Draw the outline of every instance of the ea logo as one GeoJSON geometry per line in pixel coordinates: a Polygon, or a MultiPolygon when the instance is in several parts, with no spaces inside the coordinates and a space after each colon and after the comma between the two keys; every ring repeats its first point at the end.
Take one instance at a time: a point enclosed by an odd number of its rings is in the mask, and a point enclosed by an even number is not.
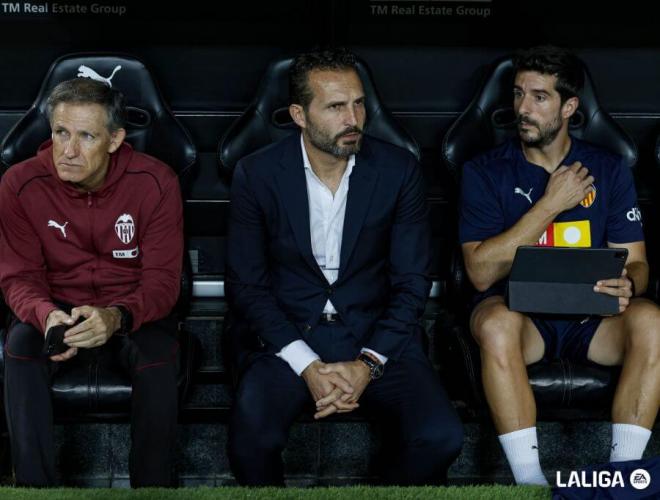
{"type": "Polygon", "coordinates": [[[626,214],[627,219],[632,222],[639,221],[641,221],[641,211],[636,207],[631,208],[626,214]]]}
{"type": "Polygon", "coordinates": [[[651,481],[650,474],[646,470],[642,469],[637,469],[630,473],[630,483],[632,487],[639,490],[646,489],[650,485],[651,481]]]}
{"type": "Polygon", "coordinates": [[[128,244],[133,238],[135,232],[135,228],[133,219],[130,214],[121,214],[118,218],[115,224],[115,231],[118,237],[124,244],[128,244]]]}

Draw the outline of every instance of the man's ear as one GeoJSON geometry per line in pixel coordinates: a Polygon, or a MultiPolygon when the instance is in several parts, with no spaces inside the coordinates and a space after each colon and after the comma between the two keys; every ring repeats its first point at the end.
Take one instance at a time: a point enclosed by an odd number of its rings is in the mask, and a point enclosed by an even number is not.
{"type": "Polygon", "coordinates": [[[111,133],[111,141],[108,149],[108,153],[113,153],[120,147],[124,140],[126,136],[126,132],[124,128],[120,128],[115,131],[111,133]]]}
{"type": "Polygon", "coordinates": [[[577,111],[579,104],[579,97],[571,97],[564,102],[562,106],[562,118],[568,119],[577,111]]]}
{"type": "Polygon", "coordinates": [[[302,129],[306,128],[306,121],[305,112],[302,106],[298,104],[291,104],[289,107],[289,112],[294,122],[302,129]]]}

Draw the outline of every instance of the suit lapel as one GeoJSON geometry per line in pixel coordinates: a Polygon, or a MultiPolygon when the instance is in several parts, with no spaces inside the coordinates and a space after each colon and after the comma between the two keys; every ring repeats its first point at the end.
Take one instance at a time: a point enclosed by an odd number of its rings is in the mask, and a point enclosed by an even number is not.
{"type": "Polygon", "coordinates": [[[374,190],[377,183],[378,173],[369,160],[370,156],[368,145],[365,140],[361,151],[356,158],[356,163],[350,176],[348,193],[343,230],[338,280],[341,280],[345,271],[356,243],[365,218],[370,206],[374,190]]]}
{"type": "Polygon", "coordinates": [[[300,138],[299,134],[294,134],[287,145],[280,161],[281,170],[280,175],[276,176],[276,180],[290,224],[297,244],[304,259],[313,271],[324,280],[326,279],[319,267],[312,253],[310,230],[308,194],[300,143],[300,138]]]}

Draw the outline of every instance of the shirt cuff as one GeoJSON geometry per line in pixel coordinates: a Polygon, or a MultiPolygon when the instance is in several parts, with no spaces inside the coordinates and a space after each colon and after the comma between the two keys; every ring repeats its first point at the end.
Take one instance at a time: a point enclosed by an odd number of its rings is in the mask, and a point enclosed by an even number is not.
{"type": "Polygon", "coordinates": [[[367,348],[363,348],[362,347],[361,352],[365,352],[375,356],[384,366],[386,362],[387,364],[388,358],[382,355],[377,352],[367,348]]]}
{"type": "Polygon", "coordinates": [[[296,374],[300,376],[302,372],[306,369],[309,364],[321,358],[306,344],[305,340],[295,340],[287,345],[279,352],[275,354],[288,363],[291,368],[296,374]]]}

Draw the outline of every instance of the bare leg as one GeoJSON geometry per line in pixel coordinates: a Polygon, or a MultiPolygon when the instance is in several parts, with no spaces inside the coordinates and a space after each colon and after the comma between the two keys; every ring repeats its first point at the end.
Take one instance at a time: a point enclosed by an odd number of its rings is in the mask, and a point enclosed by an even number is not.
{"type": "Polygon", "coordinates": [[[486,299],[475,308],[471,318],[471,331],[480,348],[482,364],[482,377],[484,389],[497,431],[501,434],[535,426],[536,418],[536,406],[525,366],[541,359],[544,351],[544,344],[541,336],[531,320],[523,314],[511,311],[506,306],[502,296],[494,296],[486,299]]]}
{"type": "Polygon", "coordinates": [[[631,424],[651,429],[656,419],[660,402],[660,309],[653,303],[645,299],[634,299],[623,314],[607,318],[602,321],[589,347],[588,356],[590,360],[603,365],[611,365],[624,364],[613,402],[612,417],[614,423],[631,424]]]}
{"type": "Polygon", "coordinates": [[[471,318],[471,330],[480,347],[482,363],[482,375],[484,388],[500,441],[517,484],[548,484],[540,465],[535,423],[536,417],[536,408],[525,365],[542,358],[544,350],[544,344],[541,336],[529,318],[519,313],[510,311],[505,305],[502,297],[495,296],[487,299],[477,306],[471,318]]]}

